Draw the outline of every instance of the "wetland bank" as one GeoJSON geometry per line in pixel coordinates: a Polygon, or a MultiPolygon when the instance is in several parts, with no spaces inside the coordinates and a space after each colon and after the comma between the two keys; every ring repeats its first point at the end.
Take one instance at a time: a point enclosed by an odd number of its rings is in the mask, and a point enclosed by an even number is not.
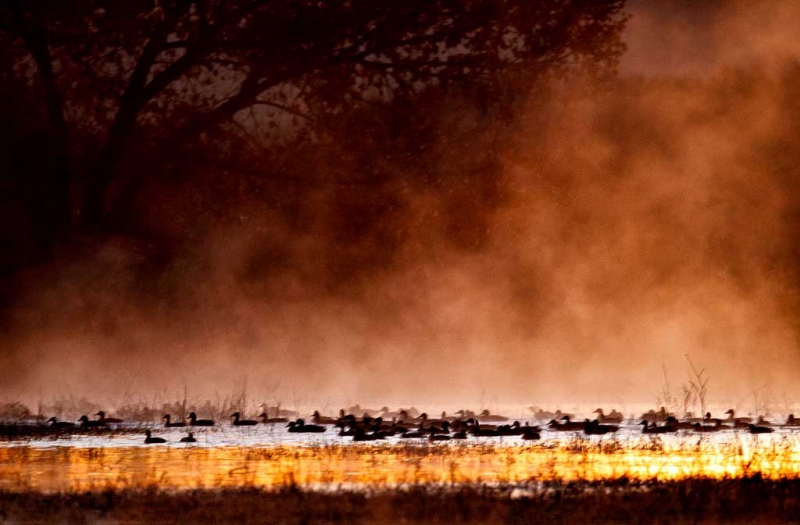
{"type": "Polygon", "coordinates": [[[0,512],[11,523],[57,522],[80,523],[214,523],[235,521],[245,523],[515,523],[535,521],[545,523],[699,523],[791,523],[800,509],[800,433],[792,426],[776,426],[773,433],[761,436],[730,428],[709,434],[681,431],[657,436],[643,434],[640,426],[628,419],[610,437],[541,429],[541,439],[527,443],[518,436],[492,437],[470,436],[468,440],[430,443],[423,439],[405,441],[398,436],[361,444],[331,427],[323,433],[291,435],[283,425],[248,428],[226,425],[196,430],[197,443],[178,443],[185,430],[146,423],[129,424],[125,429],[92,430],[47,438],[9,439],[0,450],[0,512]],[[145,428],[164,438],[167,443],[147,445],[142,439],[145,428]]]}

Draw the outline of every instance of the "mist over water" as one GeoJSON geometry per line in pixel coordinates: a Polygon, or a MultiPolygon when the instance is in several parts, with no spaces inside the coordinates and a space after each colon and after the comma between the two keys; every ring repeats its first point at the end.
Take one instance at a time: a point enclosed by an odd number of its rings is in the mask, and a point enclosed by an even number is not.
{"type": "MultiPolygon", "coordinates": [[[[705,14],[712,25],[702,40],[676,14],[635,4],[629,37],[630,57],[613,89],[595,93],[578,83],[555,90],[545,102],[538,95],[505,135],[503,162],[490,189],[483,186],[469,163],[489,145],[473,114],[453,107],[429,153],[457,183],[430,189],[395,181],[391,189],[396,203],[378,202],[376,216],[363,219],[379,232],[360,244],[345,243],[330,211],[350,199],[357,203],[374,197],[359,186],[323,187],[302,204],[316,212],[300,230],[273,212],[243,204],[238,223],[217,225],[189,242],[150,285],[142,285],[140,247],[124,239],[109,239],[88,259],[67,262],[24,281],[0,359],[3,397],[30,403],[56,395],[85,396],[114,403],[133,395],[179,398],[185,389],[195,399],[241,392],[245,382],[249,400],[334,410],[351,404],[456,408],[485,406],[655,403],[661,392],[664,366],[675,389],[686,382],[686,355],[709,372],[710,401],[750,408],[753,391],[780,410],[794,406],[798,360],[800,176],[800,67],[792,54],[798,9],[780,2],[780,10],[721,8],[705,14]],[[709,55],[682,70],[681,56],[671,56],[667,71],[647,68],[647,28],[662,20],[667,38],[709,55]],[[743,38],[762,22],[772,29],[769,37],[743,38]]],[[[165,196],[174,224],[193,225],[191,195],[165,196]]],[[[357,162],[309,167],[310,172],[358,172],[357,162]]]]}

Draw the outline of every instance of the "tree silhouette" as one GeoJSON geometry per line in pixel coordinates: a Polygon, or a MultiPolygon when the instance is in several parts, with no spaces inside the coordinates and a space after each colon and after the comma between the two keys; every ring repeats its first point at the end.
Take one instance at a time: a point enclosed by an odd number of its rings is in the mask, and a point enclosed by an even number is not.
{"type": "Polygon", "coordinates": [[[143,178],[137,172],[141,157],[162,158],[201,140],[204,135],[246,110],[258,109],[260,118],[335,116],[362,102],[390,103],[412,99],[427,87],[471,86],[492,104],[499,103],[513,78],[515,90],[531,86],[544,77],[557,77],[576,71],[600,76],[613,72],[624,47],[620,35],[625,21],[623,0],[281,0],[72,0],[12,0],[0,8],[0,44],[13,68],[14,80],[33,89],[46,115],[50,156],[54,166],[43,185],[36,212],[43,223],[37,232],[47,243],[81,232],[113,227],[113,216],[141,191],[143,178]]]}

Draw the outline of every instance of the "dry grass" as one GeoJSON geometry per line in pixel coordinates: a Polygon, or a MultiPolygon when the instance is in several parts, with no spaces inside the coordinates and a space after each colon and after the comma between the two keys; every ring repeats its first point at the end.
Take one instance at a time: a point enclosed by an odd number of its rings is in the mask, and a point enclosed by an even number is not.
{"type": "Polygon", "coordinates": [[[624,478],[610,482],[541,483],[495,487],[463,486],[456,488],[412,487],[406,490],[328,493],[304,491],[291,486],[275,491],[265,491],[249,488],[232,490],[146,491],[128,490],[73,494],[44,495],[34,492],[18,494],[0,493],[0,510],[4,519],[13,523],[93,523],[97,522],[161,524],[176,523],[386,524],[395,523],[421,524],[456,523],[470,524],[543,523],[792,523],[800,521],[800,480],[769,480],[754,476],[748,478],[715,480],[707,479],[689,479],[676,482],[634,482],[624,478]]]}

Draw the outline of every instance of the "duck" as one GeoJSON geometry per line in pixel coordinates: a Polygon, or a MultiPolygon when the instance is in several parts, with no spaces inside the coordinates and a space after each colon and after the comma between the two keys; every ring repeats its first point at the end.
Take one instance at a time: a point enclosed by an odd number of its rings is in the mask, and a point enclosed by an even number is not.
{"type": "Polygon", "coordinates": [[[196,442],[196,440],[192,432],[189,432],[188,435],[180,439],[180,442],[187,443],[192,443],[196,442]]]}
{"type": "Polygon", "coordinates": [[[786,419],[785,424],[787,426],[800,426],[800,418],[795,418],[794,414],[789,414],[786,419]]]}
{"type": "Polygon", "coordinates": [[[509,418],[504,416],[495,414],[491,414],[488,409],[484,409],[477,417],[480,421],[485,422],[504,422],[509,420],[509,418]]]}
{"type": "Polygon", "coordinates": [[[581,422],[574,422],[570,420],[570,417],[565,415],[561,418],[560,422],[555,420],[551,420],[548,424],[548,429],[556,431],[580,431],[584,429],[585,425],[581,422]]]}
{"type": "Polygon", "coordinates": [[[355,404],[357,405],[352,406],[347,409],[347,413],[358,415],[372,416],[380,412],[377,410],[365,408],[361,408],[359,404],[355,404]]]}
{"type": "Polygon", "coordinates": [[[378,434],[373,432],[368,434],[363,428],[358,427],[354,429],[353,436],[353,441],[358,442],[369,441],[373,441],[377,440],[384,439],[384,436],[378,434]]]}
{"type": "Polygon", "coordinates": [[[238,411],[233,413],[230,417],[233,418],[232,425],[237,426],[252,426],[257,424],[258,422],[254,420],[244,420],[240,419],[240,414],[238,411]]]}
{"type": "Polygon", "coordinates": [[[214,420],[204,419],[197,419],[197,416],[195,412],[191,412],[187,418],[189,421],[189,426],[214,426],[214,420]]]}
{"type": "Polygon", "coordinates": [[[102,420],[89,420],[86,415],[82,415],[78,420],[81,428],[106,428],[107,426],[106,422],[102,420]]]}
{"type": "Polygon", "coordinates": [[[565,416],[574,417],[575,414],[565,413],[558,409],[554,412],[544,410],[537,406],[531,406],[526,409],[533,413],[534,419],[542,422],[550,420],[558,420],[565,416]]]}
{"type": "Polygon", "coordinates": [[[499,436],[498,432],[496,428],[492,428],[482,427],[478,421],[474,421],[473,425],[469,432],[476,437],[490,437],[499,436]]]}
{"type": "Polygon", "coordinates": [[[107,424],[114,424],[121,423],[125,420],[111,417],[105,417],[105,412],[102,410],[93,415],[98,416],[98,420],[107,424]]]}
{"type": "Polygon", "coordinates": [[[322,416],[318,410],[315,410],[312,416],[312,423],[317,425],[334,424],[336,423],[338,419],[332,417],[326,416],[322,416]]]}
{"type": "Polygon", "coordinates": [[[437,434],[434,429],[431,429],[430,433],[428,437],[428,442],[431,443],[444,441],[448,441],[452,438],[448,435],[444,434],[437,434]]]}
{"type": "Polygon", "coordinates": [[[320,433],[325,431],[325,427],[317,425],[307,425],[302,418],[298,418],[296,421],[292,421],[286,426],[289,428],[288,432],[295,433],[320,433]]]}
{"type": "Polygon", "coordinates": [[[612,409],[611,413],[607,415],[604,412],[602,408],[598,408],[592,413],[597,414],[597,421],[601,423],[618,424],[622,423],[624,416],[620,413],[614,409],[612,409]]]}
{"type": "Polygon", "coordinates": [[[285,417],[269,417],[266,412],[263,412],[257,417],[261,419],[261,424],[269,424],[286,423],[290,420],[285,417]]]}
{"type": "Polygon", "coordinates": [[[709,425],[698,423],[694,423],[692,429],[695,432],[703,433],[716,432],[723,429],[723,428],[727,428],[718,423],[717,424],[709,425]]]}
{"type": "Polygon", "coordinates": [[[476,419],[470,418],[465,421],[469,429],[479,424],[483,430],[489,430],[496,431],[498,428],[498,426],[489,424],[481,423],[476,419]]]}
{"type": "Polygon", "coordinates": [[[676,417],[672,416],[668,416],[665,421],[665,425],[671,426],[677,430],[689,430],[693,429],[694,423],[698,421],[687,420],[683,421],[679,421],[676,417]]]}
{"type": "MultiPolygon", "coordinates": [[[[707,412],[703,420],[703,426],[713,426],[715,430],[724,430],[734,428],[733,426],[727,425],[724,424],[724,421],[718,418],[712,418],[710,412],[707,412]]],[[[748,428],[746,427],[740,427],[738,428],[748,428]]]]}
{"type": "MultiPolygon", "coordinates": [[[[522,427],[519,421],[515,421],[510,425],[503,425],[497,428],[499,434],[510,436],[515,435],[522,435],[524,432],[524,427],[522,427]]],[[[526,428],[535,428],[536,432],[540,429],[537,427],[531,427],[526,424],[526,428]]]]}
{"type": "Polygon", "coordinates": [[[609,433],[614,433],[619,429],[619,425],[601,424],[597,419],[589,421],[587,418],[584,422],[584,433],[587,435],[603,435],[609,433]]]}
{"type": "Polygon", "coordinates": [[[649,422],[647,423],[661,422],[665,421],[671,414],[669,414],[664,406],[660,406],[659,410],[649,410],[641,415],[641,419],[649,422]]]}
{"type": "Polygon", "coordinates": [[[539,440],[541,436],[540,435],[538,427],[524,426],[526,427],[522,427],[522,431],[521,438],[524,440],[539,440]]]}
{"type": "Polygon", "coordinates": [[[340,424],[339,423],[333,428],[339,428],[338,437],[347,437],[354,436],[358,427],[357,423],[353,422],[348,422],[344,421],[340,424]]]}
{"type": "Polygon", "coordinates": [[[642,427],[642,433],[647,434],[656,434],[677,432],[678,428],[670,424],[659,426],[654,423],[650,424],[647,420],[643,420],[639,423],[642,427]]]}
{"type": "Polygon", "coordinates": [[[169,428],[185,427],[186,423],[182,421],[176,422],[171,422],[171,418],[170,414],[167,413],[162,416],[162,420],[165,420],[164,427],[169,428]]]}
{"type": "Polygon", "coordinates": [[[724,422],[731,423],[729,422],[744,423],[749,424],[753,422],[752,418],[748,417],[736,417],[734,409],[730,407],[725,413],[728,417],[724,422]]]}
{"type": "Polygon", "coordinates": [[[429,419],[428,414],[424,412],[415,418],[417,426],[421,429],[426,429],[432,426],[439,426],[443,424],[447,420],[443,419],[429,419]]]}
{"type": "Polygon", "coordinates": [[[758,426],[772,426],[772,422],[769,422],[771,421],[765,419],[762,415],[759,415],[756,420],[755,425],[758,426]]]}
{"type": "Polygon", "coordinates": [[[75,423],[64,421],[57,421],[55,415],[45,422],[50,423],[49,428],[54,429],[58,429],[62,430],[74,428],[75,427],[75,423]]]}
{"type": "Polygon", "coordinates": [[[146,437],[144,441],[145,444],[153,444],[166,443],[166,439],[158,437],[153,437],[151,436],[151,432],[149,429],[145,431],[146,435],[146,437]]]}
{"type": "Polygon", "coordinates": [[[285,409],[281,408],[280,403],[276,406],[270,406],[264,403],[260,403],[257,408],[262,411],[266,414],[268,418],[273,418],[278,419],[282,418],[286,420],[282,422],[287,422],[292,419],[301,416],[297,411],[285,409]]]}
{"type": "Polygon", "coordinates": [[[399,437],[404,439],[408,439],[425,438],[429,435],[427,432],[419,430],[409,430],[402,433],[399,437]]]}
{"type": "Polygon", "coordinates": [[[773,428],[764,426],[758,426],[754,424],[749,424],[748,431],[752,434],[764,434],[771,433],[775,430],[773,428]]]}

